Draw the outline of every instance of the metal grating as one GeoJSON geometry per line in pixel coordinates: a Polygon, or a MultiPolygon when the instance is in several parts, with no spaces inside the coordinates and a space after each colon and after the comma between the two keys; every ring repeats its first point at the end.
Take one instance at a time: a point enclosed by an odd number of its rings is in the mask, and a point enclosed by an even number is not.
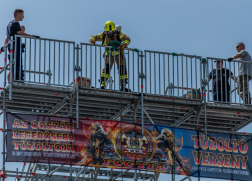
{"type": "MultiPolygon", "coordinates": [[[[69,117],[75,117],[76,107],[76,91],[74,88],[64,87],[57,87],[41,85],[25,84],[14,84],[12,88],[12,100],[8,100],[9,92],[9,87],[7,87],[6,107],[8,112],[17,112],[31,114],[36,114],[69,117]]],[[[92,89],[79,89],[79,118],[83,118],[109,120],[116,120],[117,116],[120,112],[120,110],[124,110],[124,116],[122,120],[130,123],[134,123],[134,117],[136,112],[136,120],[141,120],[141,106],[136,107],[142,95],[131,93],[124,93],[92,89]]],[[[160,125],[172,126],[174,123],[178,127],[190,129],[204,129],[204,113],[202,110],[199,116],[197,111],[203,104],[201,101],[180,99],[166,96],[155,96],[146,94],[144,97],[144,108],[148,115],[144,114],[144,120],[145,124],[149,124],[152,120],[155,124],[160,125]],[[198,123],[197,122],[197,117],[199,118],[198,123]]],[[[249,106],[207,103],[207,110],[206,114],[207,118],[207,129],[214,131],[237,131],[243,127],[250,123],[252,113],[249,106]]],[[[0,100],[2,106],[4,98],[1,95],[0,100]]]]}

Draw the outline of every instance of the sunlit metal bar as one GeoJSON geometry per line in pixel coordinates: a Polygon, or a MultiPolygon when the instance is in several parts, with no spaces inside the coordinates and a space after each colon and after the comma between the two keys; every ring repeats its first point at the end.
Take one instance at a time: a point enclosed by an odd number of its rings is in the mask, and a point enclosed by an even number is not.
{"type": "Polygon", "coordinates": [[[183,181],[187,179],[190,181],[192,181],[190,177],[188,176],[186,176],[186,177],[180,180],[181,181],[183,181]]]}
{"type": "Polygon", "coordinates": [[[145,108],[143,108],[144,113],[145,113],[148,118],[152,123],[154,125],[155,125],[154,121],[152,119],[149,115],[145,108]]]}
{"type": "Polygon", "coordinates": [[[195,112],[195,110],[191,110],[190,112],[186,113],[183,117],[176,121],[175,120],[174,126],[178,126],[193,116],[195,112]]]}
{"type": "Polygon", "coordinates": [[[123,172],[119,174],[112,179],[112,181],[115,181],[118,177],[122,177],[123,175],[129,171],[131,170],[129,169],[128,169],[123,172]]]}
{"type": "Polygon", "coordinates": [[[84,170],[85,168],[85,166],[83,166],[79,173],[76,175],[76,179],[75,179],[76,181],[84,170]]]}
{"type": "MultiPolygon", "coordinates": [[[[58,171],[58,170],[64,166],[64,164],[61,165],[54,170],[49,173],[48,175],[49,177],[54,173],[58,171]]],[[[49,170],[49,167],[48,168],[49,170]]]]}

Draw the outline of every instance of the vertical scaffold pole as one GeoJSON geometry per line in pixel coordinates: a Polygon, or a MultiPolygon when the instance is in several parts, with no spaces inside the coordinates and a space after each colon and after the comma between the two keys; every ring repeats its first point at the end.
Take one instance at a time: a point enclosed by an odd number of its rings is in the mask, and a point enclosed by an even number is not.
{"type": "MultiPolygon", "coordinates": [[[[135,104],[134,109],[134,124],[138,123],[137,122],[136,118],[136,114],[137,108],[136,110],[137,104],[135,104]]],[[[135,181],[137,181],[137,169],[135,169],[134,180],[135,181]]]]}
{"type": "Polygon", "coordinates": [[[141,50],[141,71],[140,75],[141,81],[141,114],[142,128],[142,135],[144,135],[144,114],[143,99],[144,101],[143,92],[143,80],[145,77],[143,70],[143,53],[141,50]]]}
{"type": "MultiPolygon", "coordinates": [[[[174,56],[177,56],[177,54],[173,52],[172,61],[173,79],[172,84],[173,82],[173,87],[172,89],[173,93],[172,97],[173,95],[173,126],[172,124],[173,128],[173,131],[172,131],[174,135],[173,140],[174,143],[175,141],[175,129],[174,125],[175,121],[174,119],[175,115],[174,100],[174,91],[175,93],[174,88],[174,71],[175,73],[174,68],[174,56]]],[[[172,162],[173,162],[172,171],[171,178],[172,176],[172,181],[175,181],[175,154],[174,154],[173,153],[173,158],[172,162]]],[[[173,151],[175,153],[175,147],[174,146],[173,151]]]]}
{"type": "MultiPolygon", "coordinates": [[[[7,66],[7,49],[5,52],[4,67],[5,67],[4,70],[4,83],[3,92],[4,96],[2,97],[4,97],[3,106],[4,117],[3,122],[3,131],[2,129],[3,135],[3,154],[2,152],[3,156],[3,172],[5,175],[5,154],[6,154],[5,150],[6,130],[6,112],[7,114],[6,110],[7,112],[6,105],[6,78],[7,70],[6,72],[7,66]]],[[[4,177],[3,180],[4,181],[4,177]]]]}
{"type": "Polygon", "coordinates": [[[50,171],[51,173],[50,167],[50,163],[48,163],[48,168],[47,173],[48,179],[45,181],[50,181],[49,177],[50,171]]]}
{"type": "Polygon", "coordinates": [[[13,45],[14,41],[13,40],[13,36],[12,35],[11,40],[10,44],[11,42],[10,49],[10,64],[9,62],[10,66],[9,64],[10,70],[10,85],[8,86],[10,86],[9,90],[10,88],[9,95],[9,100],[12,100],[12,87],[14,75],[14,73],[12,67],[16,64],[13,64],[13,55],[14,51],[13,50],[14,46],[13,45]]]}
{"type": "MultiPolygon", "coordinates": [[[[77,84],[76,89],[76,127],[78,130],[79,126],[79,80],[80,82],[79,77],[79,44],[77,44],[77,48],[76,52],[77,51],[76,55],[77,63],[77,76],[78,82],[76,81],[77,83],[76,86],[77,84]]],[[[82,80],[82,77],[81,78],[82,80]]]]}
{"type": "Polygon", "coordinates": [[[205,129],[205,138],[207,141],[207,124],[206,109],[206,86],[208,81],[207,80],[205,74],[206,76],[206,66],[207,62],[205,58],[202,58],[201,63],[202,61],[203,67],[203,82],[202,80],[203,84],[203,90],[204,88],[203,93],[204,109],[204,113],[205,129]]]}
{"type": "Polygon", "coordinates": [[[70,169],[70,181],[72,181],[72,164],[71,162],[70,169]]]}
{"type": "MultiPolygon", "coordinates": [[[[4,88],[5,88],[7,83],[6,80],[7,76],[6,78],[7,72],[6,68],[7,70],[7,50],[5,52],[4,65],[5,69],[4,67],[4,88]]],[[[6,49],[8,48],[6,44],[6,49]]],[[[10,64],[9,67],[11,67],[10,64]]]]}

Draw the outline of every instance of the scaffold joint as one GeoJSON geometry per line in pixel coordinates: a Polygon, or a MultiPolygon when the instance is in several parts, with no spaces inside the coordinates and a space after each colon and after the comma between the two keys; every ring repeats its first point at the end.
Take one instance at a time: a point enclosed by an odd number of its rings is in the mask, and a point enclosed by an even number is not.
{"type": "Polygon", "coordinates": [[[75,66],[74,69],[76,71],[81,71],[81,70],[80,66],[75,66]]]}
{"type": "Polygon", "coordinates": [[[183,53],[178,54],[174,52],[172,52],[172,55],[175,56],[183,55],[183,53]]]}
{"type": "Polygon", "coordinates": [[[52,76],[51,70],[48,70],[47,72],[48,76],[52,76]]]}
{"type": "Polygon", "coordinates": [[[202,63],[206,63],[207,62],[206,58],[202,58],[201,61],[202,63]]]}
{"type": "Polygon", "coordinates": [[[7,130],[5,129],[1,129],[0,127],[0,131],[3,132],[7,132],[7,130]]]}
{"type": "Polygon", "coordinates": [[[139,78],[141,78],[145,79],[146,77],[147,76],[143,73],[139,73],[139,78]]]}
{"type": "Polygon", "coordinates": [[[206,85],[208,85],[208,81],[207,80],[203,80],[202,78],[202,85],[208,86],[206,85]]]}

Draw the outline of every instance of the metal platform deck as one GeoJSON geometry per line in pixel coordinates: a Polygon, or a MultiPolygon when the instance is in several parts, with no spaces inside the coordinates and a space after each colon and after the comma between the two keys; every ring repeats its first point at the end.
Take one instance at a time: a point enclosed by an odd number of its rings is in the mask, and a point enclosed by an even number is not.
{"type": "MultiPolygon", "coordinates": [[[[76,113],[76,89],[73,87],[62,87],[39,85],[24,83],[14,83],[12,87],[12,100],[8,100],[9,94],[9,86],[6,90],[7,92],[6,107],[8,112],[17,112],[29,114],[36,114],[57,116],[66,117],[75,117],[76,113]]],[[[106,120],[119,120],[120,114],[124,115],[122,121],[134,123],[134,120],[141,120],[141,94],[127,93],[122,93],[114,91],[95,89],[83,89],[78,89],[79,105],[79,118],[83,118],[106,120]]],[[[180,128],[193,129],[199,129],[204,130],[205,122],[203,103],[197,100],[190,100],[167,96],[156,96],[145,94],[143,106],[144,108],[144,123],[171,126],[175,126],[180,128]]],[[[207,127],[208,131],[227,132],[236,132],[251,122],[251,107],[233,104],[207,103],[206,115],[207,119],[207,127]]],[[[4,98],[2,94],[0,101],[2,106],[4,98]]]]}

